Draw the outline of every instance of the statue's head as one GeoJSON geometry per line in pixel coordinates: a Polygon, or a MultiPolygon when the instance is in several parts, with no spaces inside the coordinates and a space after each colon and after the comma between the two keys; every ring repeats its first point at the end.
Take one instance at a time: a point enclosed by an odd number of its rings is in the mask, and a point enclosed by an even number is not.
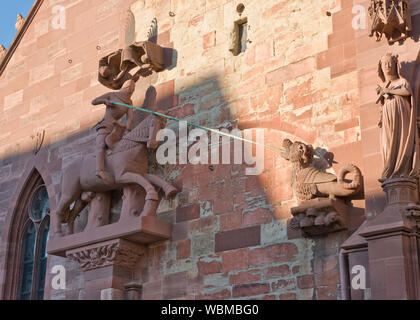
{"type": "Polygon", "coordinates": [[[282,155],[285,159],[295,163],[298,162],[302,165],[310,165],[313,159],[314,152],[313,147],[302,142],[297,141],[293,143],[288,139],[283,140],[283,147],[285,151],[282,155]]]}
{"type": "Polygon", "coordinates": [[[390,53],[388,53],[380,59],[378,66],[378,74],[382,81],[385,82],[393,78],[399,78],[400,76],[399,70],[398,55],[394,55],[390,53]]]}

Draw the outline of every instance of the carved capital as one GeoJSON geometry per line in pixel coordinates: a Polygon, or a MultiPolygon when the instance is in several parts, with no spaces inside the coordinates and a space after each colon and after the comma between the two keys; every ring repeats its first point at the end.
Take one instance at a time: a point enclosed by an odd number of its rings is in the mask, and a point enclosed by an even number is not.
{"type": "Polygon", "coordinates": [[[140,257],[145,252],[145,248],[141,245],[138,245],[122,239],[118,239],[95,244],[68,251],[66,253],[67,258],[71,259],[78,263],[80,267],[83,271],[114,265],[125,266],[123,267],[133,268],[140,257]]]}
{"type": "Polygon", "coordinates": [[[387,205],[390,205],[404,203],[417,203],[419,199],[418,192],[418,182],[416,178],[406,177],[402,177],[400,178],[393,178],[386,180],[382,183],[382,187],[386,195],[387,205]]]}

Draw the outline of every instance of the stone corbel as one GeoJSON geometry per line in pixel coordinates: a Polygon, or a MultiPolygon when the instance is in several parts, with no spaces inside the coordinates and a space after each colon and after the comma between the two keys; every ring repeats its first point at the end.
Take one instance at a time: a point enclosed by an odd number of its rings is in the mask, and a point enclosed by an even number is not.
{"type": "Polygon", "coordinates": [[[301,232],[303,236],[316,236],[330,233],[345,229],[347,229],[348,223],[348,204],[344,201],[340,199],[328,198],[318,198],[303,202],[298,206],[290,209],[293,216],[289,223],[289,228],[296,232],[302,231],[301,232]]]}
{"type": "Polygon", "coordinates": [[[66,256],[77,263],[83,271],[85,271],[110,266],[118,266],[125,267],[130,269],[134,268],[137,261],[146,250],[143,245],[135,244],[122,239],[116,239],[82,247],[72,250],[66,251],[66,256]]]}

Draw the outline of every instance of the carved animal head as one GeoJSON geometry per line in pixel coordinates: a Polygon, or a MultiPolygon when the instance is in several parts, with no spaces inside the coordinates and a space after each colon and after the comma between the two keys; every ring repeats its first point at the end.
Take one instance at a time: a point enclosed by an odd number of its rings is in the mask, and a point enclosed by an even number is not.
{"type": "Polygon", "coordinates": [[[312,146],[299,141],[293,143],[288,139],[283,140],[283,147],[285,151],[282,155],[285,159],[290,161],[293,163],[299,163],[302,165],[306,166],[310,165],[313,159],[314,150],[312,146]]]}

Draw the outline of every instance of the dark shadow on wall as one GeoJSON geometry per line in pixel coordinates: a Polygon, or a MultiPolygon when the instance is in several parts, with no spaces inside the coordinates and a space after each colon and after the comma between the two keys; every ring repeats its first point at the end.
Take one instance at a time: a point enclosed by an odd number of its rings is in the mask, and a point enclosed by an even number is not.
{"type": "MultiPolygon", "coordinates": [[[[419,42],[420,38],[420,29],[418,28],[412,28],[414,29],[411,33],[411,37],[415,42],[419,42]]],[[[412,16],[412,24],[413,26],[417,26],[420,25],[420,14],[416,14],[418,15],[412,16]]]]}

